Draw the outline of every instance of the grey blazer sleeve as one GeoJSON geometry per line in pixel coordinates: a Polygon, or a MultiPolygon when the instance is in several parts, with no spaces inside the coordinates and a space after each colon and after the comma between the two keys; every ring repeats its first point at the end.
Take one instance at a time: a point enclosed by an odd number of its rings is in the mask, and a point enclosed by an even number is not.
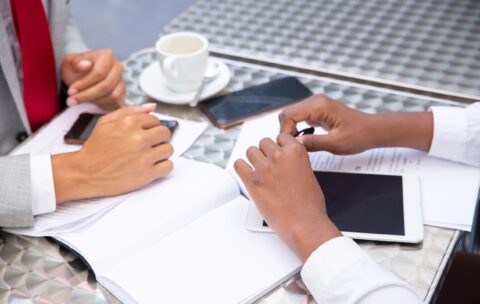
{"type": "Polygon", "coordinates": [[[0,157],[0,227],[16,227],[29,226],[33,225],[32,203],[31,194],[30,167],[30,155],[20,155],[18,156],[12,156],[0,157]]]}
{"type": "Polygon", "coordinates": [[[70,53],[74,53],[86,51],[88,50],[88,48],[84,41],[78,28],[69,10],[69,15],[67,24],[65,29],[64,36],[64,54],[70,53]]]}

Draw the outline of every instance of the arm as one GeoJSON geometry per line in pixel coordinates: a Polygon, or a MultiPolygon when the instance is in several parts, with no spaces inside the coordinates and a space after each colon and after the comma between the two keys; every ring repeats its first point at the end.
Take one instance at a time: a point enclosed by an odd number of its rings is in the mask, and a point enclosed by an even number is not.
{"type": "Polygon", "coordinates": [[[433,156],[444,158],[464,163],[475,166],[480,167],[480,103],[475,103],[466,108],[442,107],[433,107],[431,110],[433,114],[435,123],[434,122],[433,141],[429,153],[433,156]]]}
{"type": "Polygon", "coordinates": [[[420,299],[408,285],[393,274],[380,266],[353,241],[346,237],[337,237],[326,242],[313,252],[305,263],[301,273],[303,281],[318,303],[414,303],[421,303],[420,299]]]}
{"type": "Polygon", "coordinates": [[[369,149],[381,147],[406,147],[428,152],[433,156],[440,157],[480,167],[480,102],[466,108],[450,107],[433,107],[431,112],[408,113],[404,112],[390,112],[371,115],[350,108],[325,96],[317,95],[285,109],[280,115],[281,131],[294,134],[298,122],[305,121],[313,125],[320,125],[326,128],[329,133],[325,135],[306,135],[298,138],[309,151],[325,150],[337,154],[353,154],[362,152],[369,149]]]}
{"type": "Polygon", "coordinates": [[[56,207],[56,201],[52,169],[51,160],[51,156],[47,154],[40,155],[30,155],[30,170],[32,209],[32,213],[34,216],[55,211],[56,207]]]}
{"type": "Polygon", "coordinates": [[[167,128],[160,125],[160,121],[153,115],[149,115],[155,108],[155,104],[147,104],[140,106],[127,107],[106,115],[99,120],[90,137],[80,151],[53,155],[27,155],[0,157],[0,227],[14,227],[29,226],[33,224],[33,215],[54,211],[56,205],[69,201],[117,195],[133,191],[167,175],[173,170],[173,163],[168,159],[173,153],[173,148],[169,142],[171,134],[167,128]]]}
{"type": "Polygon", "coordinates": [[[89,49],[83,39],[74,19],[69,9],[68,21],[64,33],[64,54],[72,53],[76,53],[88,51],[89,49]]]}
{"type": "Polygon", "coordinates": [[[263,139],[258,148],[252,147],[247,150],[247,157],[253,168],[241,159],[236,161],[235,168],[260,212],[269,225],[305,264],[302,271],[302,278],[316,300],[320,303],[419,303],[420,301],[408,285],[395,276],[378,265],[350,239],[343,236],[327,215],[323,193],[314,176],[306,149],[289,134],[284,133],[279,135],[276,143],[269,139],[263,139]]]}
{"type": "Polygon", "coordinates": [[[28,155],[21,155],[19,156],[14,156],[0,157],[0,227],[13,227],[28,226],[33,223],[31,192],[30,181],[30,159],[28,155]]]}

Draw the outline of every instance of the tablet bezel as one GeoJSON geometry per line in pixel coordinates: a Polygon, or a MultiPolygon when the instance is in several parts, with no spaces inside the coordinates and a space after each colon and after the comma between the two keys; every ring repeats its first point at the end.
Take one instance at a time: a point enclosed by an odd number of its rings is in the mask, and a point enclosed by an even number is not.
{"type": "MultiPolygon", "coordinates": [[[[412,243],[416,244],[422,242],[424,237],[424,228],[421,202],[420,181],[417,176],[409,175],[387,174],[374,174],[377,175],[402,176],[403,201],[404,215],[405,235],[376,234],[342,231],[342,234],[357,240],[363,240],[408,243],[412,243]]],[[[272,232],[270,228],[263,226],[263,218],[260,214],[254,203],[251,200],[247,215],[246,224],[247,229],[254,232],[272,232]]],[[[342,173],[369,174],[373,173],[346,172],[342,173]]],[[[335,173],[340,171],[331,171],[335,173]]]]}

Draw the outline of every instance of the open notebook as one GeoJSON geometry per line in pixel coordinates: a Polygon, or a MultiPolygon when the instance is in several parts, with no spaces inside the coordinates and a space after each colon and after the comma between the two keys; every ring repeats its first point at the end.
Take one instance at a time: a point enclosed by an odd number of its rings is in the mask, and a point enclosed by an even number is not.
{"type": "Polygon", "coordinates": [[[226,171],[215,166],[177,157],[174,161],[175,169],[172,175],[130,195],[95,221],[75,231],[64,233],[46,233],[77,252],[92,268],[98,281],[124,303],[241,303],[254,301],[300,270],[301,263],[289,249],[273,234],[254,233],[246,230],[245,224],[248,202],[241,194],[235,181],[226,171]]]}
{"type": "MultiPolygon", "coordinates": [[[[14,233],[41,236],[50,236],[76,251],[92,268],[98,281],[124,303],[241,303],[254,301],[300,270],[301,263],[291,251],[273,234],[252,233],[246,230],[245,225],[248,202],[240,193],[239,186],[228,172],[213,165],[175,157],[173,161],[175,168],[171,175],[131,194],[111,198],[70,203],[66,208],[60,208],[53,214],[37,217],[35,226],[27,229],[6,229],[14,233]]],[[[56,137],[54,128],[49,125],[37,138],[19,153],[30,152],[34,154],[36,145],[44,142],[45,132],[49,132],[49,138],[56,137]]],[[[67,116],[68,112],[57,118],[58,123],[67,116]]]]}

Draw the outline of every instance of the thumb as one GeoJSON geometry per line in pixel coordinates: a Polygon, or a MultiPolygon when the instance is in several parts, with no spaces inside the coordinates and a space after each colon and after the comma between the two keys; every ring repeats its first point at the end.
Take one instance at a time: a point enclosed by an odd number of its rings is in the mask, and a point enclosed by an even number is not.
{"type": "Polygon", "coordinates": [[[78,72],[86,72],[90,70],[93,65],[93,61],[87,57],[85,53],[80,53],[75,55],[72,61],[73,68],[78,72]]]}
{"type": "Polygon", "coordinates": [[[147,114],[153,112],[156,108],[156,104],[154,103],[148,103],[138,106],[130,106],[124,107],[120,109],[110,113],[103,116],[99,122],[102,123],[108,123],[117,120],[121,119],[128,116],[140,114],[147,114]]]}
{"type": "Polygon", "coordinates": [[[301,136],[296,138],[299,142],[303,144],[307,150],[308,151],[326,151],[331,152],[335,150],[335,141],[332,134],[325,134],[323,135],[307,135],[301,136]]]}

